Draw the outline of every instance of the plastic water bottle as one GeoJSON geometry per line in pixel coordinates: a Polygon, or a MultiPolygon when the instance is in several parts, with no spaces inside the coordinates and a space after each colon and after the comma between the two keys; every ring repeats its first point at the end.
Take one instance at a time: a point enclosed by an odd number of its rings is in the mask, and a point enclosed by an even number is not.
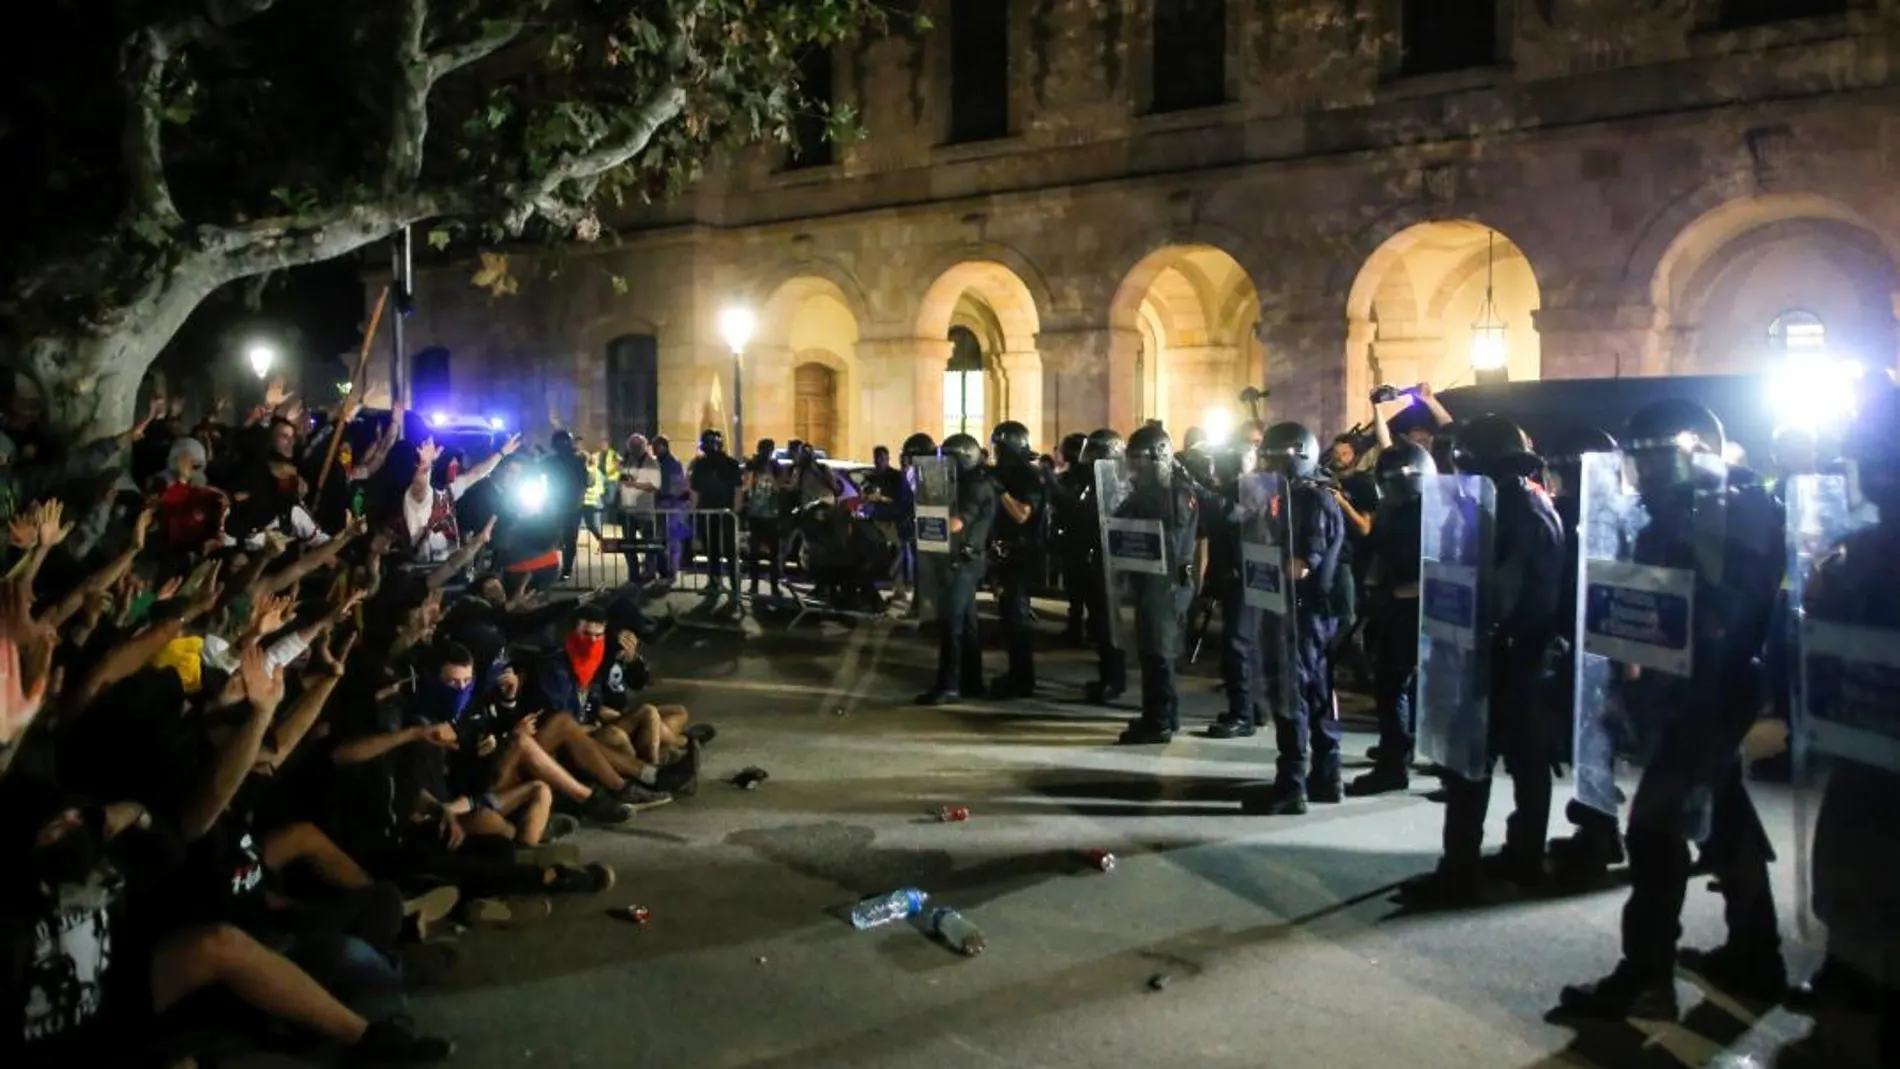
{"type": "Polygon", "coordinates": [[[855,928],[864,930],[876,927],[920,913],[928,896],[922,891],[912,888],[906,888],[881,896],[866,899],[858,903],[851,911],[851,920],[855,928]]]}
{"type": "Polygon", "coordinates": [[[954,909],[945,907],[934,910],[930,919],[931,930],[951,948],[966,956],[974,956],[982,952],[986,946],[985,938],[978,928],[954,909]]]}

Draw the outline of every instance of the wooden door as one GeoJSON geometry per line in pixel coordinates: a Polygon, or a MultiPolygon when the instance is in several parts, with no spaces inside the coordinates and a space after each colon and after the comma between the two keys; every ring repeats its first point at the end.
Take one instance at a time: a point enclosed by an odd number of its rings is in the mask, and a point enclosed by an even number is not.
{"type": "Polygon", "coordinates": [[[830,368],[815,362],[798,365],[794,374],[794,436],[829,455],[835,455],[836,436],[836,375],[830,368]]]}

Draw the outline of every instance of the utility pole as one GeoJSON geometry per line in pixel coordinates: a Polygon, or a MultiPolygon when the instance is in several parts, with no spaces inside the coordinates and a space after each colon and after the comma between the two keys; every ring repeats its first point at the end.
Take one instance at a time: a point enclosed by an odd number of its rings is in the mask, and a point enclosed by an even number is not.
{"type": "Polygon", "coordinates": [[[406,351],[405,320],[413,308],[413,248],[411,227],[405,226],[392,244],[392,284],[395,300],[395,314],[392,320],[392,354],[390,378],[392,405],[400,405],[407,409],[413,405],[413,389],[406,351]]]}

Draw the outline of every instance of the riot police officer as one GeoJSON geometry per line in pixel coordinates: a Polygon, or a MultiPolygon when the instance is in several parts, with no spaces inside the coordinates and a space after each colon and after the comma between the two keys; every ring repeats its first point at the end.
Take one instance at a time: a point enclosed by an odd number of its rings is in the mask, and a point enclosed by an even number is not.
{"type": "Polygon", "coordinates": [[[906,438],[900,448],[900,463],[904,477],[901,483],[898,513],[898,527],[901,546],[900,581],[893,597],[901,598],[908,594],[911,602],[907,615],[913,617],[919,616],[927,589],[934,594],[934,585],[925,579],[917,550],[915,523],[915,495],[913,461],[921,457],[936,457],[937,445],[930,435],[917,431],[906,438]]]}
{"type": "Polygon", "coordinates": [[[1373,686],[1380,741],[1374,753],[1374,768],[1351,782],[1346,792],[1355,797],[1407,789],[1414,750],[1413,724],[1419,639],[1420,550],[1423,493],[1426,481],[1437,475],[1437,467],[1428,450],[1409,440],[1401,440],[1380,452],[1374,469],[1381,497],[1367,543],[1368,636],[1372,650],[1373,686]]]}
{"type": "Polygon", "coordinates": [[[1226,710],[1206,732],[1211,739],[1230,739],[1254,736],[1266,714],[1259,643],[1262,611],[1248,604],[1242,552],[1242,521],[1234,506],[1240,501],[1239,480],[1257,463],[1257,454],[1251,447],[1215,449],[1209,456],[1215,486],[1200,489],[1202,524],[1208,548],[1204,587],[1220,604],[1222,633],[1221,670],[1226,710]]]}
{"type": "Polygon", "coordinates": [[[1490,763],[1501,755],[1512,778],[1516,804],[1507,824],[1504,848],[1495,858],[1496,873],[1519,884],[1536,885],[1543,881],[1552,784],[1547,726],[1540,687],[1553,668],[1559,635],[1558,598],[1563,551],[1560,522],[1545,490],[1532,480],[1544,468],[1521,428],[1502,416],[1486,415],[1471,422],[1460,432],[1455,457],[1459,472],[1485,476],[1496,489],[1496,532],[1491,553],[1488,755],[1480,779],[1447,774],[1445,823],[1437,889],[1454,898],[1468,898],[1481,891],[1484,824],[1491,793],[1490,763]]]}
{"type": "Polygon", "coordinates": [[[1054,528],[1052,542],[1060,557],[1061,579],[1067,603],[1067,624],[1062,636],[1064,640],[1079,643],[1086,640],[1085,623],[1089,536],[1082,529],[1081,500],[1091,478],[1090,469],[1082,458],[1089,436],[1076,431],[1063,437],[1059,450],[1061,466],[1050,488],[1048,503],[1054,528]]]}
{"type": "Polygon", "coordinates": [[[1110,704],[1125,692],[1127,684],[1126,654],[1114,641],[1101,539],[1100,504],[1094,485],[1093,466],[1100,461],[1120,461],[1125,456],[1125,443],[1120,433],[1106,427],[1091,433],[1086,440],[1075,505],[1076,525],[1072,528],[1084,542],[1083,549],[1087,564],[1083,587],[1089,642],[1097,651],[1098,677],[1086,685],[1085,692],[1088,700],[1098,704],[1110,704]]]}
{"type": "Polygon", "coordinates": [[[1179,729],[1179,699],[1175,665],[1185,641],[1185,617],[1193,596],[1193,572],[1199,509],[1194,492],[1179,471],[1170,434],[1158,424],[1145,425],[1128,439],[1127,454],[1133,470],[1134,486],[1118,517],[1159,522],[1168,573],[1132,575],[1136,653],[1140,661],[1142,681],[1141,714],[1130,722],[1117,741],[1125,745],[1166,744],[1179,729]]]}
{"type": "Polygon", "coordinates": [[[1613,675],[1643,769],[1630,809],[1625,839],[1632,888],[1622,916],[1622,956],[1614,971],[1598,982],[1564,988],[1560,1009],[1592,1018],[1674,1018],[1677,1008],[1673,980],[1684,900],[1692,869],[1688,840],[1706,836],[1702,858],[1713,870],[1724,899],[1729,941],[1710,955],[1684,953],[1684,966],[1705,974],[1720,973],[1723,987],[1778,996],[1786,982],[1768,873],[1769,843],[1743,781],[1738,751],[1764,699],[1758,668],[1785,553],[1780,508],[1751,480],[1725,481],[1719,467],[1725,441],[1719,420],[1703,407],[1676,398],[1647,405],[1631,418],[1622,442],[1633,461],[1644,523],[1626,534],[1632,563],[1685,576],[1694,582],[1687,676],[1625,664],[1613,675]]]}
{"type": "Polygon", "coordinates": [[[991,434],[992,476],[997,492],[996,518],[992,531],[992,550],[999,582],[998,607],[1001,634],[1007,657],[1008,671],[993,682],[988,696],[998,699],[1033,697],[1036,686],[1030,599],[1042,575],[1046,524],[1044,475],[1032,452],[1029,429],[1013,419],[996,425],[991,434]]]}
{"type": "Polygon", "coordinates": [[[1297,422],[1284,422],[1268,428],[1260,449],[1261,464],[1288,480],[1292,533],[1290,573],[1295,591],[1296,702],[1286,715],[1276,715],[1277,777],[1269,794],[1247,800],[1247,811],[1296,816],[1306,812],[1309,800],[1335,803],[1343,800],[1339,747],[1342,733],[1334,700],[1328,653],[1340,616],[1337,575],[1346,534],[1343,514],[1331,494],[1317,480],[1321,446],[1313,432],[1297,422]]]}
{"type": "Polygon", "coordinates": [[[1851,658],[1841,648],[1804,650],[1804,655],[1827,654],[1832,668],[1853,686],[1808,689],[1804,696],[1806,748],[1803,757],[1818,757],[1828,767],[1812,838],[1813,910],[1827,928],[1826,959],[1792,1004],[1802,1010],[1834,1010],[1826,1018],[1859,1016],[1879,1022],[1883,1066],[1900,1062],[1900,887],[1890,865],[1900,846],[1900,826],[1892,819],[1900,793],[1900,769],[1892,759],[1900,712],[1891,665],[1900,661],[1900,549],[1900,405],[1900,392],[1884,385],[1871,395],[1843,441],[1844,458],[1853,468],[1861,506],[1872,506],[1872,524],[1850,534],[1817,563],[1803,590],[1804,611],[1811,622],[1830,626],[1860,652],[1851,658]]]}
{"type": "Polygon", "coordinates": [[[982,698],[984,688],[975,599],[986,570],[985,549],[989,543],[997,507],[996,491],[980,466],[982,446],[972,435],[956,434],[945,439],[939,455],[954,462],[957,470],[955,507],[949,521],[952,548],[937,596],[940,628],[938,669],[934,688],[917,698],[920,705],[941,705],[964,698],[982,698]]]}
{"type": "MultiPolygon", "coordinates": [[[[1616,439],[1598,427],[1564,429],[1544,441],[1545,479],[1565,538],[1564,565],[1560,571],[1558,618],[1562,621],[1574,621],[1577,613],[1582,457],[1590,453],[1616,453],[1616,439]]],[[[1550,855],[1554,879],[1565,886],[1587,886],[1601,879],[1609,868],[1622,864],[1624,857],[1621,834],[1616,818],[1573,799],[1566,806],[1565,817],[1577,828],[1573,835],[1550,841],[1550,855]]],[[[1560,755],[1558,763],[1569,764],[1579,759],[1572,749],[1576,713],[1575,690],[1578,653],[1573,642],[1565,641],[1561,648],[1561,659],[1545,690],[1553,753],[1560,755]]]]}

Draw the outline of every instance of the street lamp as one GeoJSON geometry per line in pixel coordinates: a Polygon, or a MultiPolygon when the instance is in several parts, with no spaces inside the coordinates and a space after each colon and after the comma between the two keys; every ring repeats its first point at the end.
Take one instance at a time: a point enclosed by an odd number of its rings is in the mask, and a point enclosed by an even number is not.
{"type": "Polygon", "coordinates": [[[1472,325],[1471,360],[1475,381],[1481,385],[1496,384],[1508,381],[1508,349],[1506,325],[1500,316],[1494,298],[1494,259],[1495,231],[1487,231],[1486,291],[1478,318],[1472,325]]]}
{"type": "Polygon", "coordinates": [[[261,380],[267,377],[276,359],[276,352],[271,346],[261,343],[251,345],[247,352],[247,359],[254,374],[261,380]]]}
{"type": "Polygon", "coordinates": [[[750,309],[735,306],[726,309],[720,316],[720,331],[733,353],[733,409],[732,448],[743,453],[744,447],[743,416],[742,357],[756,327],[756,316],[750,309]]]}

